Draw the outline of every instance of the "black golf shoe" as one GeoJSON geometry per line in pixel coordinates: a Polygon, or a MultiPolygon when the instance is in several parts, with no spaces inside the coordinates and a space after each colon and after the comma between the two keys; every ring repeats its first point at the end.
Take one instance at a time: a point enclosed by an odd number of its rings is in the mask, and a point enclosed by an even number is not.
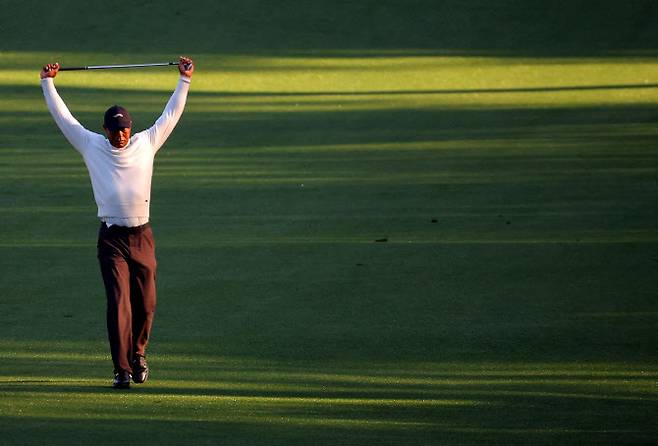
{"type": "Polygon", "coordinates": [[[131,377],[132,378],[130,373],[123,371],[115,374],[113,384],[113,388],[118,389],[126,389],[130,388],[131,377]]]}
{"type": "Polygon", "coordinates": [[[144,356],[136,355],[133,361],[133,376],[132,378],[134,382],[140,384],[146,382],[149,376],[149,368],[144,356]]]}

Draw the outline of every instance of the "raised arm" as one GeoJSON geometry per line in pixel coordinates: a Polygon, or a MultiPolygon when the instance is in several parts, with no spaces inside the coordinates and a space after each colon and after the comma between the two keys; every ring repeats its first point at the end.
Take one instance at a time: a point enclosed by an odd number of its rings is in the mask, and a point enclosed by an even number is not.
{"type": "Polygon", "coordinates": [[[59,95],[54,84],[54,80],[60,68],[59,63],[45,65],[40,73],[41,85],[48,108],[56,123],[66,138],[76,150],[82,153],[86,149],[89,136],[95,134],[84,128],[72,115],[64,102],[59,95]]]}
{"type": "Polygon", "coordinates": [[[175,90],[168,102],[162,114],[151,128],[146,130],[155,152],[160,149],[175,127],[183,112],[185,105],[191,79],[194,69],[194,65],[192,60],[186,57],[181,57],[178,66],[180,74],[179,81],[175,90]]]}

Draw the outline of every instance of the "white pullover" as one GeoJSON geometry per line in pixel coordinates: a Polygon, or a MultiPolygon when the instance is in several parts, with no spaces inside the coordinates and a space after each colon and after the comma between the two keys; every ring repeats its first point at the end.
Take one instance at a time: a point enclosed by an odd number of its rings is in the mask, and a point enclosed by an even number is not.
{"type": "Polygon", "coordinates": [[[128,222],[125,226],[134,226],[148,222],[152,174],[154,157],[173,130],[184,109],[191,79],[182,75],[174,92],[161,115],[152,127],[131,136],[128,144],[122,150],[112,146],[106,137],[85,129],[72,115],[55,88],[53,78],[42,79],[41,84],[48,108],[57,125],[70,143],[82,156],[89,172],[94,196],[98,209],[98,217],[109,223],[128,222]]]}

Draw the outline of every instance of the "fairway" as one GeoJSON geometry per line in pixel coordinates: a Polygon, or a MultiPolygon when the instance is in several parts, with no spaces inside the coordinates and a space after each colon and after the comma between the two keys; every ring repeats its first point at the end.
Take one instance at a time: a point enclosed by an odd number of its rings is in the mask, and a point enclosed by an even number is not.
{"type": "MultiPolygon", "coordinates": [[[[538,1],[446,1],[282,2],[276,7],[263,1],[120,3],[130,14],[75,0],[45,6],[33,0],[16,5],[0,0],[3,10],[13,9],[15,18],[1,18],[0,77],[0,444],[111,444],[128,441],[152,444],[292,445],[543,444],[649,444],[658,438],[658,304],[658,33],[655,28],[658,10],[651,2],[588,2],[557,8],[538,1]],[[124,392],[111,389],[112,367],[105,331],[105,299],[96,257],[98,221],[87,169],[48,115],[37,75],[42,64],[57,61],[69,66],[173,61],[182,53],[197,64],[184,116],[155,160],[151,212],[158,257],[158,305],[149,352],[151,379],[124,392]],[[48,18],[60,26],[47,38],[40,34],[48,18]]],[[[58,74],[56,88],[82,125],[100,133],[104,109],[117,102],[130,110],[138,132],[157,119],[177,82],[176,67],[58,74]]]]}

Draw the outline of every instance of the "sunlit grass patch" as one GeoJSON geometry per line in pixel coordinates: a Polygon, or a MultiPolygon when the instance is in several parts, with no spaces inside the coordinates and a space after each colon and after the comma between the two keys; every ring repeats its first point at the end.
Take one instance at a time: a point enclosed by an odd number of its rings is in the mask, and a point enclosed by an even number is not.
{"type": "MultiPolygon", "coordinates": [[[[76,353],[80,346],[60,344],[68,350],[48,351],[34,343],[32,352],[16,353],[5,342],[2,360],[26,361],[32,364],[30,375],[0,375],[0,403],[5,419],[20,419],[24,422],[67,422],[74,419],[83,424],[95,420],[129,420],[138,418],[147,424],[152,422],[237,424],[262,427],[276,425],[307,429],[326,427],[384,432],[404,432],[413,436],[431,432],[462,432],[516,435],[595,433],[604,431],[582,414],[595,403],[605,402],[612,412],[623,406],[629,411],[635,405],[637,411],[658,403],[655,382],[658,370],[640,365],[559,363],[497,363],[481,362],[398,364],[375,363],[369,367],[359,362],[329,365],[321,362],[288,363],[224,357],[165,354],[152,356],[154,375],[151,381],[124,392],[109,389],[109,380],[83,377],[76,373],[59,376],[57,370],[99,361],[105,357],[76,353]],[[565,413],[560,425],[546,426],[542,421],[557,407],[565,413]],[[462,417],[461,413],[472,413],[471,421],[462,417]],[[565,418],[569,414],[581,414],[579,418],[565,418]],[[53,373],[40,375],[49,366],[53,373]],[[41,361],[55,361],[48,366],[41,361]]],[[[639,434],[643,428],[622,423],[614,431],[639,434]]]]}
{"type": "MultiPolygon", "coordinates": [[[[325,57],[290,57],[197,55],[198,68],[190,101],[190,111],[207,112],[219,111],[232,112],[298,112],[440,107],[529,106],[559,107],[570,105],[653,104],[658,96],[658,87],[651,81],[658,76],[658,64],[646,58],[566,59],[530,59],[446,57],[433,56],[413,57],[343,58],[329,55],[325,57]],[[209,66],[204,72],[204,60],[209,66]]],[[[57,84],[64,93],[67,88],[133,91],[138,92],[167,92],[173,88],[171,68],[147,70],[128,70],[120,72],[64,72],[57,78],[57,84]]],[[[31,85],[38,89],[38,60],[48,56],[42,53],[24,56],[14,53],[10,57],[35,60],[34,70],[0,69],[0,84],[6,88],[31,85]]],[[[11,104],[14,110],[32,110],[24,100],[14,100],[11,104]]],[[[69,60],[75,61],[83,56],[73,55],[69,60]]],[[[102,55],[95,55],[91,60],[98,60],[102,55]]]]}

